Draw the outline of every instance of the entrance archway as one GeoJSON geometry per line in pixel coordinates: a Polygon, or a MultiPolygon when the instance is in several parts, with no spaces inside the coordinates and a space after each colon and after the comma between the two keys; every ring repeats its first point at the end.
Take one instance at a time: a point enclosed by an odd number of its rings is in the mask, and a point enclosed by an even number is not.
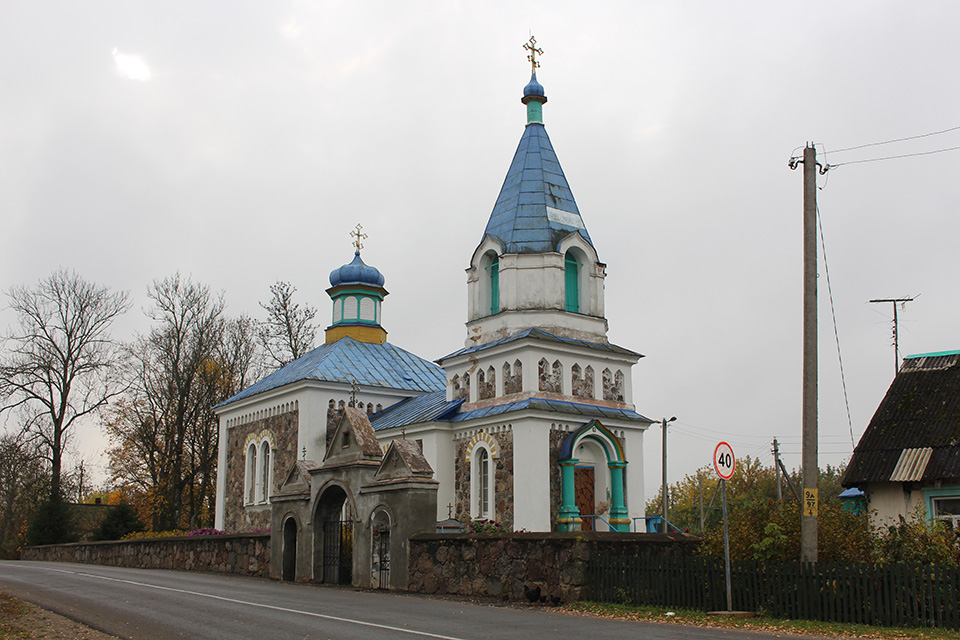
{"type": "Polygon", "coordinates": [[[315,560],[314,576],[325,583],[338,584],[352,584],[353,548],[353,514],[344,489],[337,485],[330,485],[320,496],[314,520],[315,550],[314,556],[315,560]]]}
{"type": "Polygon", "coordinates": [[[285,522],[283,527],[282,548],[282,572],[281,579],[284,581],[296,581],[296,563],[298,532],[298,525],[294,517],[288,517],[285,522]]]}
{"type": "Polygon", "coordinates": [[[594,483],[594,500],[610,501],[610,529],[618,531],[629,531],[629,521],[624,488],[624,473],[626,462],[623,447],[618,438],[598,421],[593,420],[568,435],[562,444],[559,463],[561,468],[561,501],[558,517],[558,524],[561,531],[575,530],[579,524],[585,529],[591,525],[581,520],[581,515],[597,515],[584,513],[579,505],[587,499],[582,495],[578,496],[578,486],[582,494],[589,483],[594,483]],[[585,458],[582,465],[580,456],[585,458]]]}

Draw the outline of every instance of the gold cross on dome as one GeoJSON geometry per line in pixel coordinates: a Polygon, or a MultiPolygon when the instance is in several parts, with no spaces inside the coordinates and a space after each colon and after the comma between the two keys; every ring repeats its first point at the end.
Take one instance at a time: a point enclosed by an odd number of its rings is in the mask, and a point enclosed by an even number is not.
{"type": "Polygon", "coordinates": [[[362,233],[362,225],[358,223],[353,231],[348,234],[356,239],[352,243],[355,247],[358,253],[363,247],[362,240],[368,238],[367,234],[362,233]]]}
{"type": "Polygon", "coordinates": [[[541,48],[536,47],[536,39],[532,34],[527,44],[522,45],[524,49],[530,51],[530,54],[526,58],[531,62],[532,68],[532,73],[536,74],[536,69],[540,67],[540,63],[537,61],[536,57],[538,54],[542,56],[544,52],[541,48]]]}

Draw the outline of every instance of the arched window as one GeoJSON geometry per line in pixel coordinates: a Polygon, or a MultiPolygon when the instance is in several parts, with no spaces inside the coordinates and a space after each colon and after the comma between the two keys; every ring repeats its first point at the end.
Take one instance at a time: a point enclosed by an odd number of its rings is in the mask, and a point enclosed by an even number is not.
{"type": "Polygon", "coordinates": [[[489,455],[486,449],[482,448],[478,452],[477,458],[478,470],[478,516],[484,518],[489,518],[490,512],[490,494],[489,490],[490,468],[490,460],[489,455]]]}
{"type": "Polygon", "coordinates": [[[491,315],[494,314],[499,313],[500,309],[499,300],[499,258],[495,255],[492,261],[488,268],[489,271],[491,299],[490,311],[491,315]]]}
{"type": "Polygon", "coordinates": [[[246,479],[245,477],[247,504],[253,504],[256,500],[256,495],[257,449],[256,444],[251,444],[247,451],[246,479]]]}
{"type": "Polygon", "coordinates": [[[572,251],[567,251],[565,255],[565,310],[569,312],[579,313],[580,309],[579,298],[579,274],[581,265],[577,258],[572,251]]]}
{"type": "Polygon", "coordinates": [[[264,441],[261,446],[261,458],[259,482],[259,502],[268,502],[270,491],[271,461],[270,442],[264,441]]]}

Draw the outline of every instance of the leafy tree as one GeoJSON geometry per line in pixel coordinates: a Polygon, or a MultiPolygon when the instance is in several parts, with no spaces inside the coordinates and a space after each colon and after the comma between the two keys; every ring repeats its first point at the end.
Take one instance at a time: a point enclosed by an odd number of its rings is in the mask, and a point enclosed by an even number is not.
{"type": "Polygon", "coordinates": [[[267,313],[267,319],[260,323],[259,338],[270,365],[274,369],[280,368],[305,354],[313,348],[316,332],[316,328],[312,321],[316,314],[316,309],[308,305],[301,306],[292,299],[297,289],[287,282],[279,281],[270,287],[271,297],[269,302],[259,304],[267,313]]]}
{"type": "Polygon", "coordinates": [[[883,562],[904,562],[916,564],[940,564],[949,565],[960,564],[960,530],[952,530],[946,523],[929,519],[923,506],[919,506],[909,519],[901,517],[898,523],[881,527],[879,534],[879,559],[883,562]]]}
{"type": "Polygon", "coordinates": [[[8,292],[11,308],[18,314],[18,327],[4,338],[8,348],[0,360],[0,413],[17,409],[23,419],[23,431],[33,440],[42,444],[51,466],[49,493],[51,502],[61,498],[61,470],[64,450],[73,425],[76,421],[101,410],[114,397],[123,392],[124,386],[118,376],[121,353],[109,334],[112,323],[130,307],[126,292],[113,293],[107,288],[88,282],[72,271],[58,270],[32,287],[14,286],[8,292]]]}
{"type": "Polygon", "coordinates": [[[92,536],[92,540],[118,540],[130,533],[139,532],[145,529],[144,523],[140,520],[134,507],[126,501],[122,501],[112,507],[92,536]]]}

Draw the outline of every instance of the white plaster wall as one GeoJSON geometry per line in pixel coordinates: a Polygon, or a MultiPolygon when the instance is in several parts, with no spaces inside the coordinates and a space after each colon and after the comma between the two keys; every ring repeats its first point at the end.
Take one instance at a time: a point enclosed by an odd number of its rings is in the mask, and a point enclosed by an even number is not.
{"type": "Polygon", "coordinates": [[[551,531],[549,491],[549,422],[529,418],[513,422],[514,456],[514,528],[532,531],[551,531]]]}
{"type": "Polygon", "coordinates": [[[216,494],[215,511],[215,529],[224,530],[225,492],[226,473],[221,472],[226,469],[228,452],[226,419],[222,416],[219,417],[218,456],[218,466],[216,494]]]}
{"type": "MultiPolygon", "coordinates": [[[[644,469],[644,454],[643,441],[644,431],[634,428],[624,429],[624,451],[627,462],[625,473],[625,497],[630,519],[645,516],[644,469]]],[[[631,519],[631,531],[633,526],[631,519]]]]}
{"type": "Polygon", "coordinates": [[[918,506],[925,505],[925,501],[922,490],[918,490],[907,493],[903,491],[902,483],[879,483],[870,485],[867,493],[869,501],[868,506],[872,512],[871,516],[874,524],[879,526],[892,524],[898,522],[901,516],[907,519],[911,517],[918,506]]]}

